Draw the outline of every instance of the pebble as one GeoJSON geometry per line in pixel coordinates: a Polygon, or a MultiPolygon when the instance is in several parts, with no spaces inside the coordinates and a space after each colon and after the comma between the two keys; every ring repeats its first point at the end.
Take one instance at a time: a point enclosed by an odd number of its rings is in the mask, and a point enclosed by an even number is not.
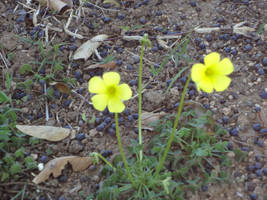
{"type": "Polygon", "coordinates": [[[73,140],[70,144],[69,148],[69,152],[72,153],[78,153],[84,149],[82,148],[84,148],[82,144],[80,144],[80,142],[76,140],[73,140]]]}

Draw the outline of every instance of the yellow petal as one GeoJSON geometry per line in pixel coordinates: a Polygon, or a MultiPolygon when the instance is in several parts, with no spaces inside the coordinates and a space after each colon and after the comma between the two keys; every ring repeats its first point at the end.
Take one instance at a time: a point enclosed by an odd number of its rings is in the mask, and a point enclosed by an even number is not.
{"type": "Polygon", "coordinates": [[[223,90],[227,89],[230,84],[231,80],[229,77],[225,76],[218,76],[214,79],[213,80],[213,85],[216,91],[220,92],[221,91],[225,91],[223,90]]]}
{"type": "Polygon", "coordinates": [[[106,107],[108,103],[108,96],[104,94],[98,94],[100,95],[95,95],[91,98],[93,105],[96,110],[103,111],[106,107]]]}
{"type": "Polygon", "coordinates": [[[232,63],[229,58],[224,58],[224,59],[220,61],[216,67],[215,71],[216,70],[219,73],[224,75],[228,75],[232,73],[234,71],[234,67],[232,63]]]}
{"type": "Polygon", "coordinates": [[[103,79],[99,78],[101,77],[96,76],[94,77],[89,80],[88,87],[89,92],[94,93],[103,93],[105,91],[105,87],[106,87],[104,82],[103,79]]]}
{"type": "Polygon", "coordinates": [[[199,82],[202,78],[203,80],[204,75],[205,75],[204,73],[206,69],[206,66],[202,64],[198,63],[193,65],[191,73],[191,77],[194,82],[199,82]]]}
{"type": "Polygon", "coordinates": [[[207,93],[212,93],[213,91],[213,86],[212,81],[209,81],[211,80],[204,78],[206,79],[202,79],[200,82],[199,81],[197,85],[199,89],[200,89],[207,93]]]}
{"type": "Polygon", "coordinates": [[[106,85],[118,85],[120,81],[120,75],[116,72],[106,72],[108,73],[104,73],[103,76],[104,81],[106,85]]]}
{"type": "Polygon", "coordinates": [[[204,57],[204,64],[208,67],[213,66],[219,63],[220,59],[220,55],[216,52],[213,52],[209,54],[204,57]]]}
{"type": "Polygon", "coordinates": [[[131,98],[132,94],[132,91],[130,87],[128,86],[130,85],[128,85],[124,83],[124,84],[119,85],[118,88],[118,97],[123,100],[127,100],[131,98]]]}
{"type": "Polygon", "coordinates": [[[114,113],[118,113],[122,112],[125,108],[125,106],[120,99],[116,98],[111,98],[113,99],[109,99],[108,104],[108,108],[110,112],[114,113]]]}

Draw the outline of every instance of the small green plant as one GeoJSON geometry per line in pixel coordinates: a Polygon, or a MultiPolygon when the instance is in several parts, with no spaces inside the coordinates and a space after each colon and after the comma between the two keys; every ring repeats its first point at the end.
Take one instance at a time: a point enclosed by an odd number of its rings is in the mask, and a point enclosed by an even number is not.
{"type": "MultiPolygon", "coordinates": [[[[25,138],[25,136],[16,131],[15,127],[17,119],[16,111],[19,110],[12,108],[12,99],[2,91],[0,91],[0,155],[2,159],[0,161],[0,182],[4,181],[10,178],[19,178],[21,173],[26,170],[32,169],[36,167],[36,163],[34,161],[31,156],[26,156],[24,148],[21,146],[24,144],[29,144],[30,141],[25,138]]],[[[5,83],[7,89],[9,89],[11,84],[10,76],[6,73],[6,79],[5,83]]]]}
{"type": "MultiPolygon", "coordinates": [[[[75,85],[76,83],[76,79],[63,76],[62,75],[63,69],[64,71],[64,66],[60,59],[58,59],[59,51],[59,47],[65,44],[57,44],[53,46],[50,50],[46,50],[42,42],[40,41],[34,43],[34,44],[39,46],[40,51],[41,55],[39,61],[35,61],[27,64],[22,65],[20,72],[21,75],[25,75],[29,74],[33,75],[33,80],[29,79],[22,82],[17,83],[17,87],[20,88],[25,88],[26,92],[30,92],[32,85],[33,82],[48,82],[46,83],[55,82],[63,82],[69,84],[75,85]],[[46,71],[43,70],[46,69],[46,71]]],[[[47,90],[47,96],[51,98],[53,98],[53,94],[54,90],[53,91],[52,87],[48,87],[47,90]]]]}
{"type": "MultiPolygon", "coordinates": [[[[144,145],[142,139],[141,115],[142,99],[142,67],[144,48],[151,44],[146,33],[141,41],[142,48],[141,49],[139,69],[139,85],[138,93],[139,97],[138,112],[139,116],[138,123],[138,142],[134,141],[128,146],[129,156],[127,160],[122,146],[119,132],[118,117],[118,113],[122,112],[125,107],[122,101],[130,99],[131,95],[131,90],[127,84],[123,84],[119,85],[120,77],[116,72],[109,72],[104,74],[102,79],[99,77],[93,77],[89,82],[89,92],[96,93],[92,98],[93,105],[97,110],[102,111],[108,106],[109,111],[115,113],[116,133],[118,144],[121,154],[113,159],[112,164],[96,152],[93,154],[97,162],[99,157],[107,164],[102,171],[106,179],[96,195],[96,200],[133,199],[178,200],[183,199],[184,191],[188,190],[197,191],[201,186],[210,182],[225,181],[228,176],[224,168],[230,165],[230,161],[227,158],[227,142],[222,140],[222,136],[227,132],[216,124],[209,111],[200,113],[193,110],[186,110],[182,112],[185,97],[188,85],[191,79],[196,83],[197,88],[210,93],[215,89],[217,91],[224,91],[229,85],[231,80],[228,76],[233,70],[233,66],[230,60],[226,58],[220,61],[220,57],[218,53],[214,52],[207,55],[204,59],[204,64],[197,63],[193,65],[191,73],[188,77],[183,90],[176,115],[167,116],[154,124],[155,130],[159,133],[151,141],[148,149],[144,154],[144,145]]],[[[175,51],[171,51],[171,55],[175,55],[177,60],[185,55],[185,51],[189,41],[185,39],[183,41],[184,45],[178,55],[176,52],[178,48],[176,46],[175,51]]],[[[152,74],[157,75],[166,63],[166,58],[159,69],[152,74]]],[[[181,75],[181,71],[175,78],[181,75]]]]}

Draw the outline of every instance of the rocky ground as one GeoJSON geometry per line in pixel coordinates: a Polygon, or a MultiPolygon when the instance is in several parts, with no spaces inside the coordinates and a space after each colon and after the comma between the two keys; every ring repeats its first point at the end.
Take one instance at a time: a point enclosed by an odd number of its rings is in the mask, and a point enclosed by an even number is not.
{"type": "MultiPolygon", "coordinates": [[[[148,85],[143,95],[143,110],[173,112],[182,90],[181,84],[184,77],[179,78],[166,97],[161,94],[167,89],[169,82],[182,68],[186,66],[186,62],[180,60],[177,67],[171,58],[158,76],[152,76],[150,65],[157,68],[170,51],[156,40],[157,36],[169,36],[173,39],[164,39],[168,46],[175,45],[187,34],[191,32],[190,39],[186,54],[194,62],[201,62],[203,56],[210,52],[215,51],[219,52],[222,57],[230,57],[235,67],[235,71],[231,76],[232,82],[228,90],[224,92],[209,95],[198,92],[193,83],[189,87],[186,99],[196,101],[212,111],[216,120],[229,130],[229,149],[239,148],[249,153],[243,162],[234,162],[230,168],[232,177],[231,184],[217,185],[210,184],[207,191],[186,194],[186,199],[192,200],[203,199],[241,199],[262,200],[267,198],[267,142],[266,138],[267,130],[267,58],[265,53],[267,48],[266,37],[266,3],[262,0],[213,0],[209,1],[201,0],[188,1],[172,0],[154,0],[122,1],[118,8],[104,4],[100,1],[91,0],[80,8],[78,0],[73,0],[73,18],[68,28],[72,32],[82,35],[83,39],[75,38],[63,30],[70,15],[69,11],[58,14],[42,6],[37,16],[37,26],[34,27],[32,20],[33,14],[38,8],[38,1],[32,1],[29,5],[26,0],[14,1],[1,0],[0,5],[0,52],[3,58],[0,57],[1,80],[4,80],[4,72],[8,71],[13,77],[12,87],[10,94],[14,100],[14,107],[20,108],[18,123],[30,125],[49,125],[73,128],[78,133],[84,133],[85,137],[80,140],[68,138],[59,143],[44,142],[33,147],[29,146],[25,147],[29,152],[37,155],[37,161],[41,162],[40,158],[48,153],[44,153],[48,148],[52,153],[48,155],[48,160],[56,157],[70,155],[88,156],[91,151],[101,152],[112,151],[114,155],[119,152],[112,126],[112,118],[105,113],[96,112],[89,103],[90,95],[87,89],[88,81],[92,77],[110,69],[85,69],[89,66],[99,61],[99,57],[93,55],[87,61],[71,59],[73,53],[82,43],[99,34],[106,34],[110,37],[98,48],[99,53],[102,58],[112,55],[116,64],[115,70],[120,73],[123,81],[129,83],[133,91],[133,95],[137,95],[138,66],[141,47],[138,41],[128,41],[122,38],[126,35],[131,36],[147,34],[152,42],[152,48],[145,50],[144,58],[143,79],[148,85]],[[33,82],[30,90],[18,88],[18,83],[34,79],[32,74],[19,74],[22,65],[35,61],[41,62],[40,47],[30,42],[25,42],[25,38],[31,39],[35,33],[48,49],[60,43],[58,61],[61,59],[64,73],[55,73],[56,79],[62,80],[66,77],[75,81],[70,95],[55,92],[55,99],[48,99],[49,118],[46,122],[45,105],[47,101],[43,96],[43,85],[38,82],[33,82]],[[110,126],[105,127],[105,131],[96,131],[96,125],[88,125],[81,117],[82,112],[90,120],[94,115],[99,122],[107,120],[110,126]],[[235,25],[243,22],[242,27],[250,27],[247,32],[239,34],[233,32],[235,25]],[[193,30],[198,26],[202,28],[220,28],[209,33],[199,33],[193,30]],[[46,28],[49,23],[56,29],[46,32],[46,28]]],[[[66,169],[60,178],[50,179],[39,187],[29,184],[26,199],[84,199],[79,192],[86,196],[95,191],[101,179],[97,168],[92,167],[82,172],[76,173],[66,169]]],[[[122,143],[126,144],[129,138],[137,138],[134,129],[134,118],[137,111],[138,99],[134,98],[126,103],[128,109],[121,116],[124,120],[121,126],[122,143]]],[[[10,180],[8,185],[0,184],[3,199],[9,199],[22,189],[23,184],[10,180]]],[[[39,70],[39,74],[45,74],[51,72],[48,65],[39,70]]],[[[20,182],[29,182],[34,178],[30,172],[20,182]]],[[[4,82],[1,81],[0,89],[4,90],[4,82]]],[[[229,157],[234,155],[229,151],[229,157]]],[[[37,169],[34,174],[38,173],[37,169]]]]}

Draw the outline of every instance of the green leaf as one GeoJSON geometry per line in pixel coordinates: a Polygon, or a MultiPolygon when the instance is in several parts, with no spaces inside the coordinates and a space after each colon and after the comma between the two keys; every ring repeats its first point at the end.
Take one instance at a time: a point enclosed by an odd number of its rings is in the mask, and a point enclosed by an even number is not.
{"type": "Polygon", "coordinates": [[[35,162],[31,156],[27,156],[24,160],[25,164],[26,164],[26,168],[28,169],[32,169],[37,167],[37,163],[35,162]]]}
{"type": "Polygon", "coordinates": [[[10,169],[11,176],[12,175],[13,175],[21,172],[22,170],[21,164],[19,162],[15,162],[14,165],[13,163],[10,169]]]}
{"type": "Polygon", "coordinates": [[[178,72],[172,80],[167,89],[165,93],[164,94],[165,96],[166,94],[173,85],[174,83],[181,75],[187,68],[188,70],[188,67],[184,67],[183,69],[178,72]]]}
{"type": "Polygon", "coordinates": [[[1,180],[2,182],[9,178],[9,174],[6,172],[2,172],[1,180]]]}
{"type": "Polygon", "coordinates": [[[6,76],[5,85],[6,89],[9,91],[11,87],[11,77],[10,77],[8,72],[6,72],[6,76]]]}
{"type": "Polygon", "coordinates": [[[0,103],[12,102],[11,101],[11,99],[2,91],[0,91],[0,103]]]}
{"type": "Polygon", "coordinates": [[[20,70],[20,72],[22,75],[25,74],[27,72],[33,72],[32,69],[32,68],[29,64],[26,64],[22,65],[22,66],[20,70]]]}
{"type": "Polygon", "coordinates": [[[6,142],[10,140],[10,136],[11,136],[10,130],[0,130],[0,141],[5,141],[6,142]]]}
{"type": "Polygon", "coordinates": [[[16,158],[24,158],[24,148],[22,147],[18,149],[15,153],[16,158]]]}
{"type": "Polygon", "coordinates": [[[15,161],[14,157],[13,157],[8,153],[7,153],[4,158],[4,161],[8,164],[6,165],[10,165],[14,163],[15,161]]]}

